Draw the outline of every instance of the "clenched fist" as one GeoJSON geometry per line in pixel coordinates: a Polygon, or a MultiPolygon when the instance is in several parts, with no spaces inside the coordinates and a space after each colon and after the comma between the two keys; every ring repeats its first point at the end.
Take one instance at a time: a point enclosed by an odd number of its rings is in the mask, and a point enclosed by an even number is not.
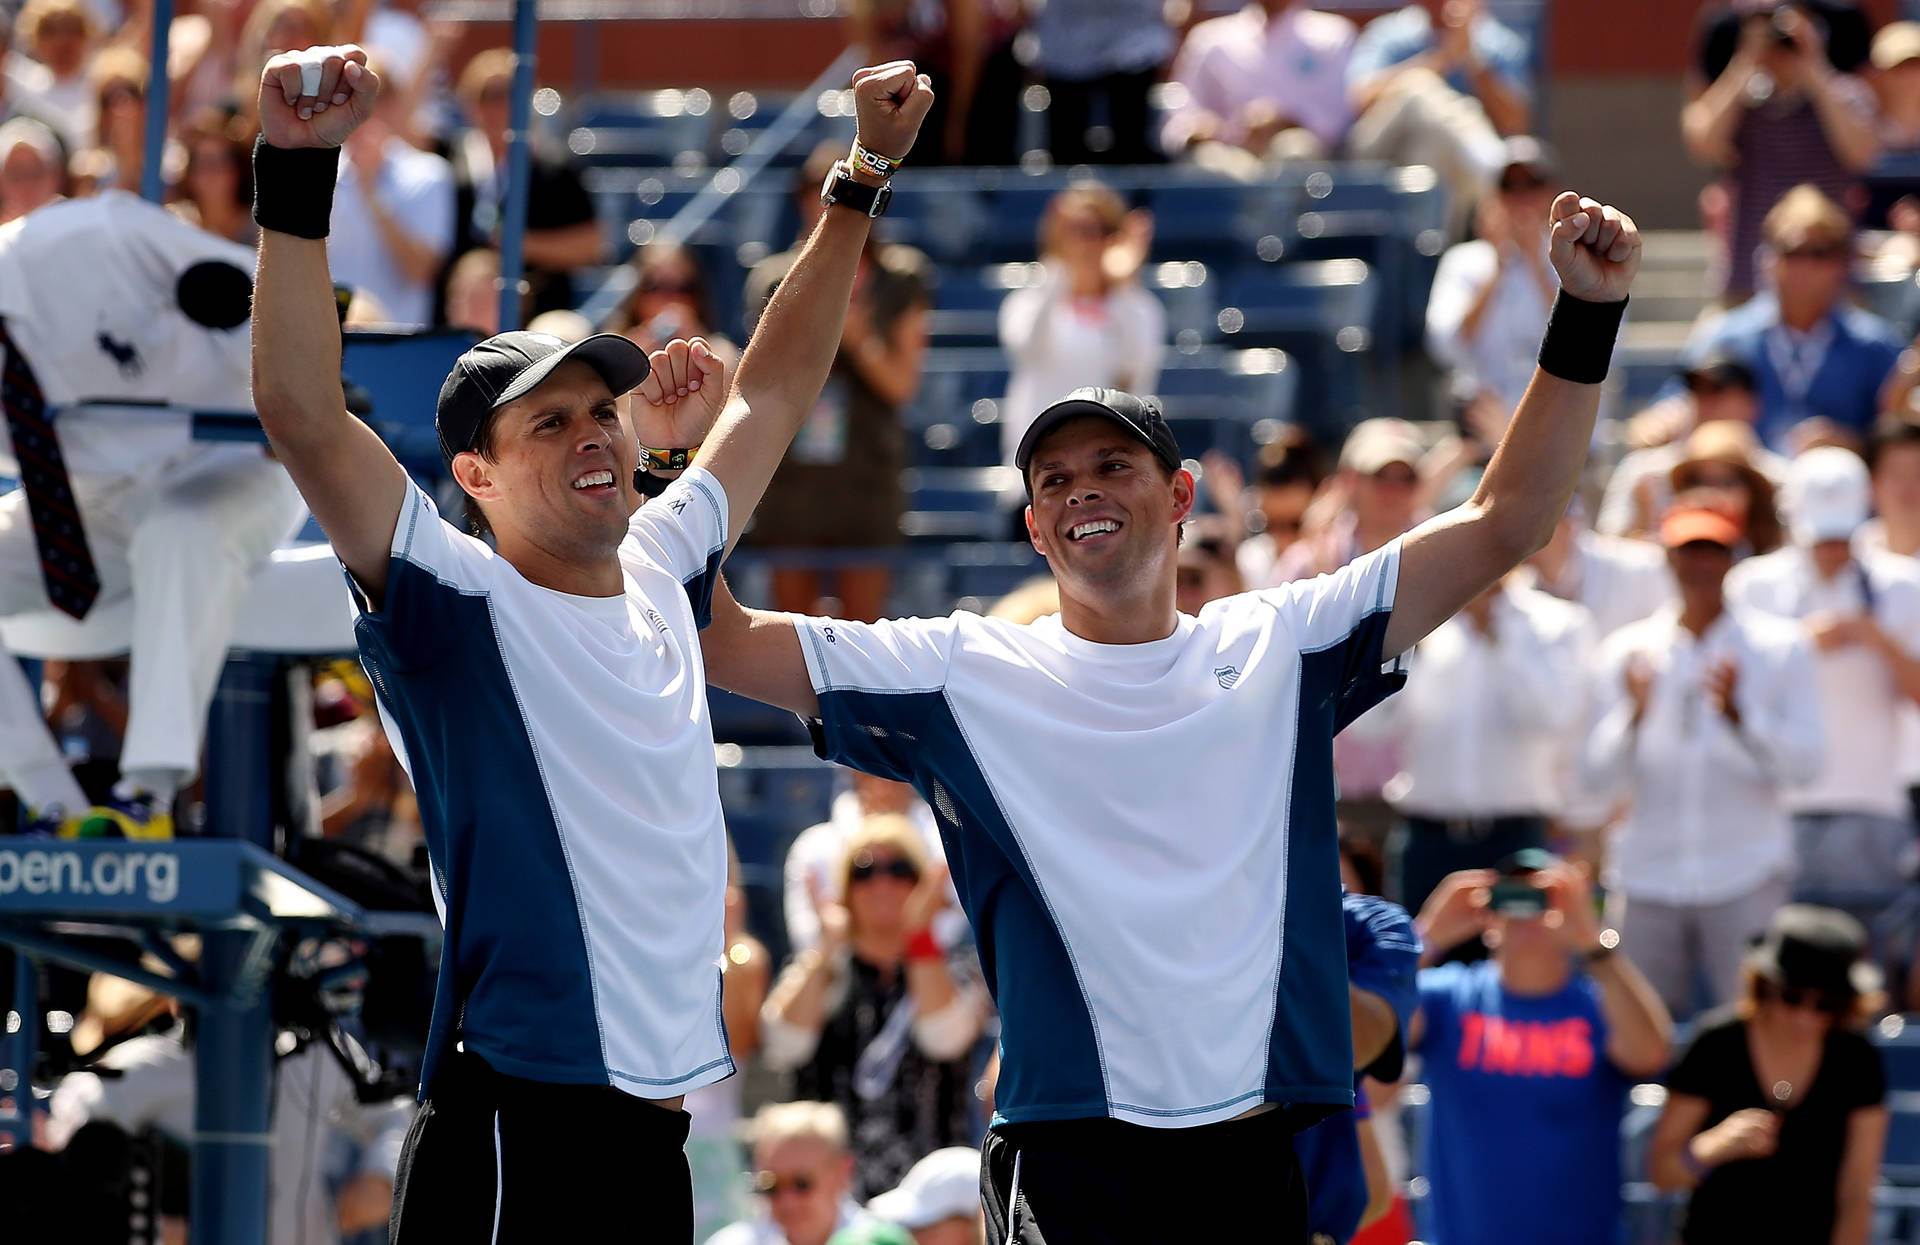
{"type": "Polygon", "coordinates": [[[1617,302],[1625,299],[1641,261],[1642,245],[1639,231],[1632,219],[1615,208],[1567,191],[1556,198],[1551,209],[1550,257],[1563,289],[1570,295],[1591,302],[1617,302]]]}
{"type": "Polygon", "coordinates": [[[285,149],[341,146],[348,135],[372,114],[380,87],[379,76],[366,67],[367,55],[359,46],[347,45],[284,53],[272,57],[263,68],[258,103],[261,130],[269,145],[285,149]]]}
{"type": "Polygon", "coordinates": [[[904,60],[860,69],[853,74],[852,87],[856,110],[857,141],[869,150],[896,160],[905,159],[934,100],[930,79],[917,71],[913,62],[904,60]]]}

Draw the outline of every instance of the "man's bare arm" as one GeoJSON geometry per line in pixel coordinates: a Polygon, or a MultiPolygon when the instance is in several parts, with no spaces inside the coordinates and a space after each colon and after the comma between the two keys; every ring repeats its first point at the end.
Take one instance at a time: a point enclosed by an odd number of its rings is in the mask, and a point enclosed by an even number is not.
{"type": "MultiPolygon", "coordinates": [[[[263,228],[255,288],[252,333],[253,398],[265,432],[347,569],[376,601],[382,592],[393,534],[406,494],[406,474],[378,436],[345,409],[341,380],[341,338],[324,242],[263,228]]],[[[349,47],[275,56],[263,71],[259,107],[262,130],[269,145],[284,149],[336,147],[372,110],[379,86],[360,49],[349,47]],[[301,60],[327,54],[318,92],[302,96],[301,60]]]]}
{"type": "Polygon", "coordinates": [[[792,618],[785,614],[748,610],[737,603],[723,577],[716,582],[711,601],[712,622],[700,635],[709,683],[811,719],[819,715],[818,702],[802,655],[797,628],[792,618]]]}
{"type": "MultiPolygon", "coordinates": [[[[1548,541],[1571,498],[1586,459],[1598,406],[1600,385],[1577,383],[1537,370],[1474,496],[1462,505],[1423,524],[1405,538],[1393,611],[1383,647],[1388,656],[1402,653],[1548,541]]],[[[1635,223],[1615,209],[1569,193],[1559,196],[1552,208],[1551,254],[1564,294],[1589,303],[1620,303],[1625,299],[1640,260],[1641,242],[1635,223]]],[[[1612,340],[1593,345],[1611,350],[1612,340]]]]}
{"type": "MultiPolygon", "coordinates": [[[[768,306],[737,369],[733,392],[700,454],[700,464],[720,480],[729,500],[729,548],[737,540],[795,435],[816,404],[836,354],[861,255],[872,223],[865,214],[842,206],[825,210],[810,239],[768,306]]],[[[853,87],[858,115],[858,140],[871,150],[897,157],[907,153],[933,100],[930,84],[910,62],[901,61],[856,72],[853,87]]],[[[862,481],[848,480],[847,487],[863,487],[862,481]]]]}

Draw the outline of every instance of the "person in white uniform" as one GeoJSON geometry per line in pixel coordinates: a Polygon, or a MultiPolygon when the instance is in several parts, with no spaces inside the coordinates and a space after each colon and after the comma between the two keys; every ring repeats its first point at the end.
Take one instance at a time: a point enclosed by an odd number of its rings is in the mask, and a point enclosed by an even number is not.
{"type": "Polygon", "coordinates": [[[172,796],[198,771],[207,711],[219,678],[234,620],[255,570],[300,524],[305,510],[284,469],[255,445],[194,441],[187,411],[249,408],[247,300],[253,266],[252,253],[123,192],[52,204],[0,228],[0,407],[0,474],[23,478],[25,486],[0,498],[0,617],[59,609],[77,618],[132,596],[129,720],[121,757],[122,778],[107,804],[93,808],[67,769],[20,669],[0,645],[0,775],[27,807],[32,832],[163,838],[172,835],[172,796]]]}
{"type": "Polygon", "coordinates": [[[721,1005],[726,849],[698,632],[718,570],[823,385],[841,324],[813,314],[817,302],[845,304],[891,167],[910,147],[932,100],[927,79],[904,61],[855,74],[859,143],[888,157],[885,168],[840,166],[819,225],[762,320],[729,397],[719,359],[703,340],[677,340],[649,356],[623,336],[600,333],[573,344],[527,331],[495,334],[459,357],[435,409],[442,454],[486,543],[446,522],[370,428],[345,411],[326,239],[342,141],[373,113],[380,84],[357,46],[276,55],[262,72],[255,214],[262,231],[254,333],[254,393],[263,426],[332,542],[352,586],[359,647],[389,736],[415,786],[446,937],[422,1075],[423,1104],[402,1156],[391,1238],[397,1244],[614,1239],[690,1243],[694,1224],[683,1096],[733,1073],[721,1005]],[[693,466],[687,427],[719,425],[693,466]],[[620,399],[637,388],[636,432],[629,430],[620,399]]]}
{"type": "Polygon", "coordinates": [[[1472,500],[1326,576],[1220,599],[1190,617],[1175,609],[1179,536],[1196,495],[1171,431],[1152,400],[1113,390],[1078,390],[1040,414],[1016,456],[1030,494],[1026,529],[1060,584],[1061,612],[1025,626],[967,614],[866,624],[745,611],[722,599],[704,644],[712,680],[813,720],[818,748],[833,760],[915,784],[936,811],[953,876],[1004,1021],[995,1121],[984,1151],[983,1191],[990,1240],[1074,1245],[1137,1240],[1242,1239],[1247,1222],[1269,1225],[1269,1241],[1306,1240],[1306,1193],[1290,1143],[1292,1131],[1354,1103],[1331,752],[1334,733],[1398,686],[1395,658],[1548,541],[1583,465],[1607,364],[1639,255],[1638,230],[1617,210],[1568,194],[1553,203],[1552,259],[1563,286],[1532,382],[1472,500]]]}

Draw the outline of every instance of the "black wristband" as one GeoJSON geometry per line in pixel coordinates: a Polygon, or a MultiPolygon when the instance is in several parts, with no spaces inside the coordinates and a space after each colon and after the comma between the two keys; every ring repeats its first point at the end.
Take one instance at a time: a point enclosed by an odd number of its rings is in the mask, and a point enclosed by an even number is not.
{"type": "Polygon", "coordinates": [[[636,491],[649,500],[656,498],[666,491],[672,481],[644,469],[636,469],[633,481],[636,491]]]}
{"type": "Polygon", "coordinates": [[[254,152],[254,186],[253,219],[260,228],[313,240],[324,240],[329,234],[331,212],[341,150],[337,147],[282,149],[269,144],[262,135],[256,141],[254,152]]]}
{"type": "Polygon", "coordinates": [[[1541,370],[1561,379],[1580,384],[1599,384],[1605,380],[1628,299],[1611,302],[1590,302],[1561,291],[1557,294],[1539,352],[1538,363],[1541,370]]]}

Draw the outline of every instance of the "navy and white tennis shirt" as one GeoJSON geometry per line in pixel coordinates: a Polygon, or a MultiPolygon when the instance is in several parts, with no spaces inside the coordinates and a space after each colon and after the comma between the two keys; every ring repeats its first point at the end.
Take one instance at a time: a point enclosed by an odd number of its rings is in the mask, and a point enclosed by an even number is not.
{"type": "Polygon", "coordinates": [[[802,650],[819,703],[822,755],[872,773],[913,782],[936,810],[950,866],[1003,1020],[998,1118],[1018,1122],[1107,1116],[1150,1126],[1185,1128],[1231,1118],[1265,1101],[1326,1110],[1352,1105],[1353,1081],[1331,742],[1336,731],[1401,685],[1381,651],[1399,572],[1398,541],[1328,576],[1213,602],[1161,641],[1119,646],[1091,643],[1065,630],[1056,615],[1026,627],[969,614],[871,624],[797,618],[802,650]]]}
{"type": "Polygon", "coordinates": [[[665,1099],[721,1079],[733,1072],[720,1009],[726,851],[697,626],[704,621],[726,536],[726,497],[712,474],[695,467],[635,514],[619,551],[626,592],[609,598],[579,597],[534,585],[486,545],[443,521],[426,495],[412,486],[395,531],[381,609],[369,610],[358,592],[357,639],[389,737],[414,782],[434,872],[436,903],[447,932],[422,1083],[429,1090],[436,1060],[456,1037],[505,1074],[546,1082],[609,1084],[642,1097],[665,1099]]]}

